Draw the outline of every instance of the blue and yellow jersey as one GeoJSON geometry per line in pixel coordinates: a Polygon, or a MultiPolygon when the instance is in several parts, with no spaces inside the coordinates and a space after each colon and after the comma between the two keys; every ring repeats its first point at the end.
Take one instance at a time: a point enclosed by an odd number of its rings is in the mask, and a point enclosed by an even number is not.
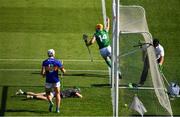
{"type": "Polygon", "coordinates": [[[60,63],[62,62],[54,58],[50,58],[46,59],[44,62],[43,60],[42,66],[45,67],[46,73],[46,82],[49,83],[55,83],[59,82],[58,69],[63,67],[62,63],[60,63]]]}

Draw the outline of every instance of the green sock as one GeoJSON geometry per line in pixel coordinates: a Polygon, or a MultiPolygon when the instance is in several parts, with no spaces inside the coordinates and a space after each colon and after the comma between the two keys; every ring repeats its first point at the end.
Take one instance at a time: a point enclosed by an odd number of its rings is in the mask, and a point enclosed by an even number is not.
{"type": "Polygon", "coordinates": [[[107,65],[111,68],[111,60],[106,60],[107,65]]]}
{"type": "Polygon", "coordinates": [[[53,100],[49,101],[49,104],[51,105],[55,104],[51,101],[53,100]]]}

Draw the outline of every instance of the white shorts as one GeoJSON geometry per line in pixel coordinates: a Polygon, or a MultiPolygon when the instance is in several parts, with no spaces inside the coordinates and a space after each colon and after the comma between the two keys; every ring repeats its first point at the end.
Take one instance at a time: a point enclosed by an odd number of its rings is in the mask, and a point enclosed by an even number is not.
{"type": "Polygon", "coordinates": [[[55,91],[54,90],[54,88],[59,88],[60,86],[60,82],[56,82],[58,83],[45,83],[45,92],[48,93],[55,91]]]}
{"type": "Polygon", "coordinates": [[[106,46],[108,47],[105,47],[101,49],[100,48],[100,53],[103,58],[110,57],[111,57],[111,46],[106,46]]]}
{"type": "Polygon", "coordinates": [[[45,88],[50,89],[51,88],[60,87],[60,82],[56,82],[58,83],[45,83],[45,88]]]}

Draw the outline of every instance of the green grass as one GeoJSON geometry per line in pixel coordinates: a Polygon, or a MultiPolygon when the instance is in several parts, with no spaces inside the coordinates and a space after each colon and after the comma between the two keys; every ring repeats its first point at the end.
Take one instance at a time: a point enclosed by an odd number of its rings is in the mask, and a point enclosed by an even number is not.
{"type": "MultiPolygon", "coordinates": [[[[111,95],[110,88],[106,85],[109,83],[108,78],[108,72],[100,72],[72,71],[73,70],[107,70],[107,66],[99,54],[98,48],[96,44],[90,47],[94,59],[99,61],[90,62],[88,51],[82,39],[82,34],[86,33],[91,36],[94,32],[94,25],[102,21],[101,4],[101,0],[1,0],[0,3],[0,82],[0,98],[1,110],[2,108],[2,103],[6,101],[5,110],[4,114],[7,116],[88,116],[110,116],[113,114],[112,110],[111,95]],[[42,60],[47,58],[46,51],[50,48],[54,48],[56,51],[56,57],[64,61],[64,65],[67,70],[67,74],[63,78],[63,84],[65,89],[74,86],[78,86],[81,88],[83,99],[71,98],[62,100],[61,107],[61,113],[59,114],[48,112],[48,104],[46,101],[36,100],[25,100],[25,97],[14,96],[15,92],[20,88],[25,91],[29,91],[40,92],[44,91],[44,80],[40,75],[41,64],[42,60]],[[6,85],[7,87],[7,98],[3,99],[4,94],[2,92],[6,85]],[[89,60],[89,61],[68,61],[70,60],[89,60]],[[17,60],[5,60],[7,59],[19,59],[17,60]]],[[[140,5],[144,7],[146,11],[147,18],[149,29],[153,36],[159,38],[165,49],[165,57],[164,72],[169,81],[175,81],[180,82],[179,77],[179,59],[180,55],[178,51],[179,45],[179,28],[180,18],[179,10],[180,0],[174,0],[170,1],[166,0],[121,0],[121,4],[126,5],[140,5]]],[[[137,90],[119,89],[119,115],[130,116],[139,114],[123,106],[126,104],[131,104],[134,94],[137,94],[140,99],[144,104],[148,111],[145,115],[169,115],[159,104],[153,91],[149,90],[137,90]]],[[[142,62],[134,60],[141,60],[141,51],[135,52],[137,53],[121,58],[121,68],[123,76],[125,76],[121,82],[122,85],[132,82],[138,82],[142,67],[142,62]]],[[[132,45],[137,43],[138,38],[143,39],[138,35],[124,35],[120,46],[122,54],[133,50],[132,45]]],[[[177,99],[171,102],[174,115],[180,115],[179,108],[180,101],[177,99]]],[[[106,0],[107,8],[107,13],[111,18],[111,0],[106,0]]],[[[148,77],[145,85],[150,86],[152,85],[150,77],[148,77]]]]}

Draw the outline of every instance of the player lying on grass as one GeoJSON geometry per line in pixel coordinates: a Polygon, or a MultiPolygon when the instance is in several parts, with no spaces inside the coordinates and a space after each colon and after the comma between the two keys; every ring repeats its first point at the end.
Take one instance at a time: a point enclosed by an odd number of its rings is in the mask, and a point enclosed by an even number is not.
{"type": "MultiPolygon", "coordinates": [[[[96,28],[96,31],[91,39],[91,40],[88,41],[86,38],[85,42],[88,47],[89,46],[96,42],[97,40],[97,45],[98,43],[100,53],[103,58],[108,66],[111,68],[111,50],[110,41],[109,34],[110,22],[109,18],[105,19],[107,20],[107,23],[105,27],[103,29],[103,25],[101,24],[97,24],[95,30],[96,28]]],[[[119,76],[121,79],[121,74],[119,71],[119,76]]]]}
{"type": "MultiPolygon", "coordinates": [[[[28,92],[30,91],[25,92],[20,89],[16,92],[16,95],[25,95],[27,99],[36,99],[49,101],[48,100],[46,96],[46,93],[44,92],[38,93],[32,92],[28,92]]],[[[75,88],[71,88],[61,91],[60,96],[62,98],[82,98],[83,97],[80,93],[80,88],[79,88],[73,87],[75,88]]],[[[53,97],[57,96],[55,94],[55,92],[51,92],[51,96],[53,97]]]]}

